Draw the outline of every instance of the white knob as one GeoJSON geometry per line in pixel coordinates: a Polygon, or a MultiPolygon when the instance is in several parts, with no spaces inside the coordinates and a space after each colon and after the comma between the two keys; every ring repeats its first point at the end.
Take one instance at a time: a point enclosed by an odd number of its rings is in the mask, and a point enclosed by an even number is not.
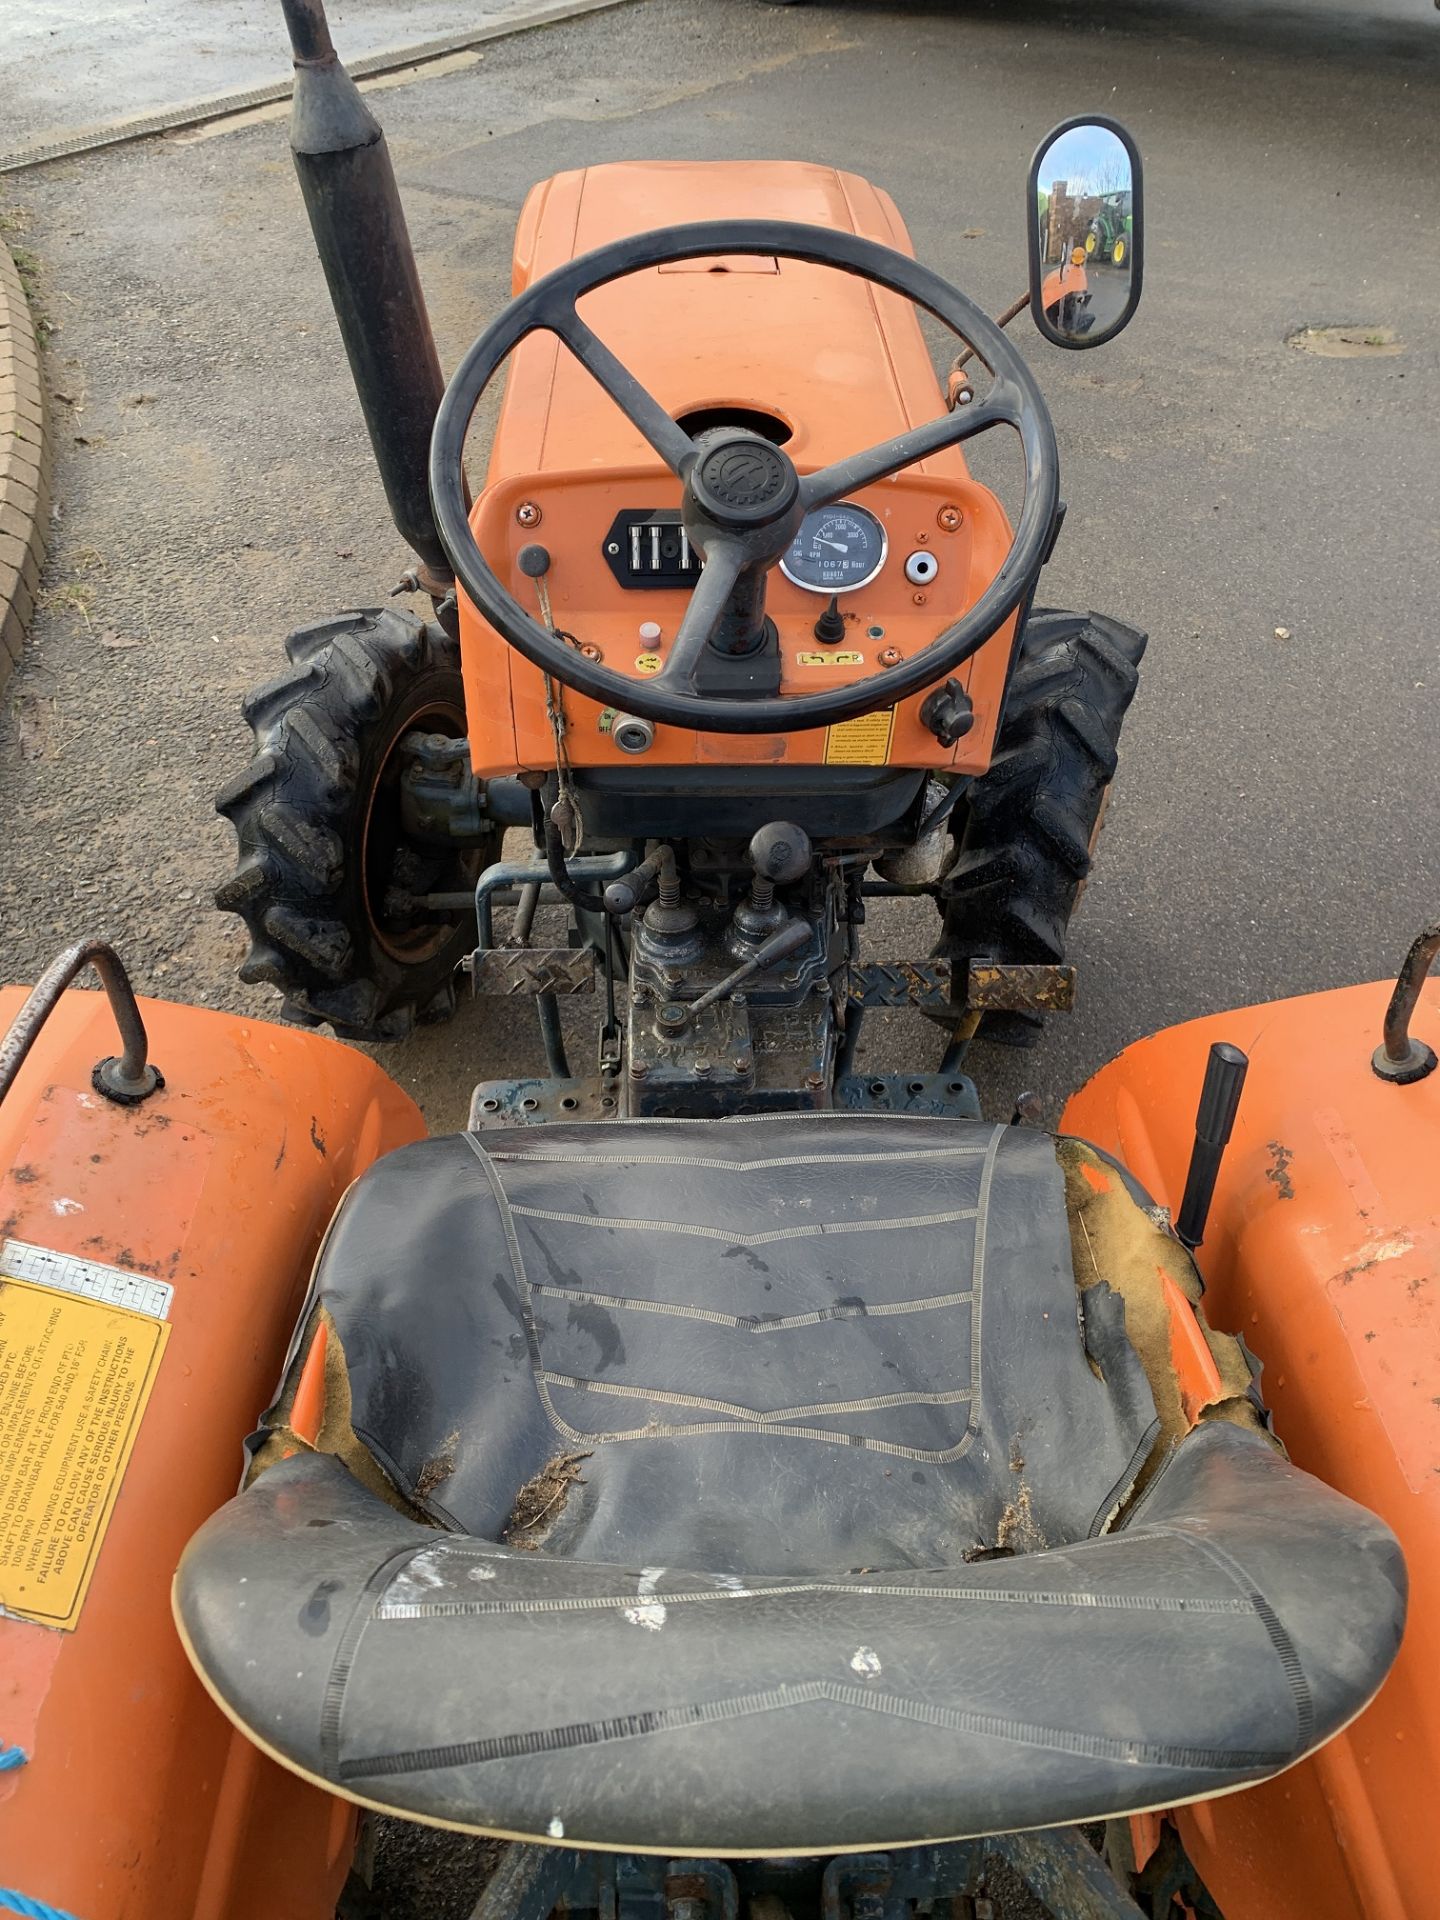
{"type": "Polygon", "coordinates": [[[927,585],[935,579],[939,570],[938,561],[933,553],[923,550],[917,550],[909,555],[905,561],[904,570],[907,580],[914,585],[927,585]]]}

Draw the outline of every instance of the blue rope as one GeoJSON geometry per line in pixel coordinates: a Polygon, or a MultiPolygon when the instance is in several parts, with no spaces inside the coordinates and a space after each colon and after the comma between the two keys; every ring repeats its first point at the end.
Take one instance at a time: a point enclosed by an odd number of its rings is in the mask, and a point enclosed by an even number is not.
{"type": "Polygon", "coordinates": [[[46,1902],[30,1898],[14,1890],[0,1888],[0,1910],[18,1916],[20,1920],[75,1920],[75,1916],[46,1902]]]}
{"type": "Polygon", "coordinates": [[[0,1746],[0,1772],[14,1770],[26,1764],[28,1756],[21,1747],[0,1746]]]}

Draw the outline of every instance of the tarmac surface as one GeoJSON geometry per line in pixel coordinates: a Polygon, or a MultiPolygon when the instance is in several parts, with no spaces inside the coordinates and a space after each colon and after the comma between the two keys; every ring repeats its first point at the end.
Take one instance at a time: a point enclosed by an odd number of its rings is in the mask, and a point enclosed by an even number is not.
{"type": "MultiPolygon", "coordinates": [[[[1145,153],[1148,250],[1144,303],[1127,334],[1096,353],[1064,355],[1016,325],[1057,419],[1069,519],[1040,598],[1117,614],[1152,633],[1097,868],[1072,934],[1081,1005],[1029,1055],[977,1046],[969,1062],[993,1115],[1033,1086],[1053,1119],[1069,1090],[1136,1035],[1208,1010],[1390,974],[1438,898],[1440,475],[1435,456],[1440,290],[1433,184],[1440,169],[1440,17],[1426,3],[1266,5],[1229,0],[847,4],[774,9],[739,0],[639,0],[639,4],[487,48],[484,59],[389,90],[376,103],[389,136],[446,365],[505,299],[513,222],[529,184],[553,170],[622,156],[783,157],[839,161],[894,191],[923,258],[997,312],[1024,286],[1023,182],[1032,147],[1054,121],[1096,107],[1125,119],[1145,153]],[[1359,336],[1355,357],[1319,357],[1286,344],[1297,330],[1338,324],[1359,336]],[[1365,341],[1392,328],[1404,352],[1372,356],[1365,341]]],[[[144,991],[267,1015],[275,996],[235,981],[243,936],[209,901],[234,852],[211,797],[250,754],[240,695],[280,669],[287,628],[385,595],[408,559],[389,524],[298,198],[281,125],[271,121],[68,160],[4,184],[50,318],[57,506],[42,607],[0,716],[0,980],[31,980],[62,943],[92,932],[115,940],[144,991]]],[[[480,1002],[383,1058],[439,1130],[461,1124],[474,1080],[541,1067],[529,1010],[480,1002]]],[[[449,31],[433,8],[392,34],[400,9],[354,5],[334,16],[342,55],[449,31]]],[[[861,1064],[898,1070],[934,1062],[936,1032],[918,1017],[871,1018],[861,1064]]],[[[935,930],[924,902],[874,912],[867,934],[875,958],[923,956],[935,930]]],[[[169,101],[232,83],[186,50],[163,77],[169,101]]],[[[247,19],[279,42],[271,7],[238,3],[214,14],[216,39],[247,19]]],[[[101,116],[113,99],[101,89],[59,120],[101,116]]],[[[22,0],[21,23],[61,12],[22,0]]]]}
{"type": "MultiPolygon", "coordinates": [[[[278,0],[7,0],[0,28],[0,93],[5,109],[0,145],[9,150],[39,146],[90,127],[288,79],[291,70],[278,0]]],[[[339,0],[326,11],[350,61],[477,29],[527,9],[531,0],[339,0]]]]}

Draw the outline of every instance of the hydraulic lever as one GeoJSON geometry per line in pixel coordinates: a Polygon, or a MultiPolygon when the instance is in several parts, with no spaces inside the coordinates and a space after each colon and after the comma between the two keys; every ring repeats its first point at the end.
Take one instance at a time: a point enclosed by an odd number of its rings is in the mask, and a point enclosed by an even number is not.
{"type": "Polygon", "coordinates": [[[1193,1253],[1201,1244],[1222,1157],[1232,1131],[1248,1067],[1248,1057],[1231,1043],[1217,1042],[1210,1048],[1196,1122],[1195,1137],[1181,1209],[1175,1223],[1176,1237],[1193,1253]]]}
{"type": "Polygon", "coordinates": [[[808,920],[796,919],[790,921],[760,945],[751,956],[703,994],[690,1002],[671,1002],[660,1010],[659,1023],[670,1030],[681,1030],[690,1024],[696,1016],[717,1002],[728,997],[749,978],[773,966],[809,942],[814,931],[808,920]]]}

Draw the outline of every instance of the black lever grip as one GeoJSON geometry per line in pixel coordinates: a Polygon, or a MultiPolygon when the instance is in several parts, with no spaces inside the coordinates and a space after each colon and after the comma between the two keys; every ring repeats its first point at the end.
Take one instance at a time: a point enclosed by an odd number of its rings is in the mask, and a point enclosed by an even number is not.
{"type": "Polygon", "coordinates": [[[1248,1067],[1246,1053],[1228,1042],[1215,1042],[1210,1049],[1196,1120],[1195,1138],[1181,1208],[1175,1224],[1176,1235],[1192,1253],[1201,1244],[1223,1154],[1232,1132],[1248,1067]]]}

